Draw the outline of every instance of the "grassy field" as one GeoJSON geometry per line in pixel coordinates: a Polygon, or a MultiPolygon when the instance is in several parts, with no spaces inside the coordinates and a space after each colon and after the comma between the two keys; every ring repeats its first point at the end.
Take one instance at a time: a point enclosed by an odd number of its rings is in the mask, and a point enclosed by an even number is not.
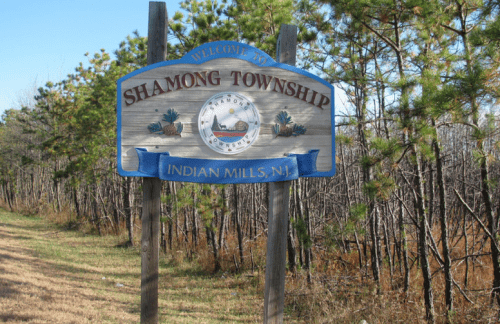
{"type": "MultiPolygon", "coordinates": [[[[100,237],[66,229],[40,218],[23,216],[0,210],[0,305],[0,322],[61,323],[138,323],[140,318],[140,256],[138,247],[124,248],[125,237],[110,236],[100,237]]],[[[213,275],[204,271],[193,263],[186,263],[168,255],[160,258],[159,311],[161,323],[254,323],[262,321],[263,299],[263,276],[221,274],[213,275]]],[[[290,317],[286,322],[295,322],[290,317]]]]}
{"type": "MultiPolygon", "coordinates": [[[[24,216],[0,210],[0,322],[25,323],[138,323],[140,319],[140,255],[138,247],[124,247],[128,237],[112,235],[99,237],[90,229],[68,230],[68,220],[24,216]]],[[[287,273],[285,296],[285,323],[316,323],[357,324],[366,321],[370,324],[403,323],[425,323],[421,274],[417,265],[411,270],[412,286],[407,294],[401,290],[402,278],[395,276],[393,280],[385,270],[382,282],[382,294],[377,294],[373,280],[360,275],[356,253],[344,254],[324,251],[322,256],[318,251],[313,273],[314,281],[310,285],[306,283],[306,271],[299,271],[294,275],[287,273]]],[[[210,270],[213,266],[210,254],[206,252],[198,252],[192,261],[186,261],[185,251],[172,251],[160,257],[159,306],[160,323],[261,323],[263,310],[264,260],[256,262],[260,271],[237,274],[221,272],[214,274],[210,270]]],[[[455,309],[451,323],[498,323],[499,307],[490,303],[489,290],[491,282],[490,256],[477,257],[474,271],[469,274],[469,288],[465,292],[472,301],[467,300],[455,289],[455,309]]],[[[433,281],[437,323],[447,323],[443,292],[444,277],[437,271],[433,281]]],[[[254,247],[255,259],[265,256],[265,241],[263,237],[254,247]]],[[[453,275],[458,279],[463,278],[464,265],[458,264],[453,275]]],[[[229,246],[236,241],[230,238],[229,246]]],[[[434,261],[433,268],[440,268],[434,261]]],[[[461,248],[459,243],[454,249],[461,248]]]]}

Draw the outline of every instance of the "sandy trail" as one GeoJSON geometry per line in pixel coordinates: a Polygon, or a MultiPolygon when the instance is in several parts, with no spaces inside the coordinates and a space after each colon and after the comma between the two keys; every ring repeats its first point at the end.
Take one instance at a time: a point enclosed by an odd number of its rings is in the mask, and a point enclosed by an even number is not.
{"type": "Polygon", "coordinates": [[[18,323],[136,323],[139,318],[138,314],[134,314],[133,306],[117,300],[115,296],[103,296],[97,293],[96,286],[103,284],[89,278],[84,271],[73,271],[57,266],[49,260],[38,257],[36,251],[26,247],[26,240],[37,239],[37,235],[50,235],[50,233],[41,234],[33,229],[25,228],[21,225],[7,224],[0,222],[0,322],[18,323]]]}

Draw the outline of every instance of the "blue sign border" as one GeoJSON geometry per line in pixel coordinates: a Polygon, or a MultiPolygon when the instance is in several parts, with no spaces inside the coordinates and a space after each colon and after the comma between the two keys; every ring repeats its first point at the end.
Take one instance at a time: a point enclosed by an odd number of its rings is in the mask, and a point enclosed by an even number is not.
{"type": "MultiPolygon", "coordinates": [[[[293,66],[277,62],[266,53],[250,45],[232,41],[218,41],[204,44],[190,51],[181,59],[161,62],[144,67],[128,74],[121,78],[117,82],[117,163],[118,171],[121,176],[138,177],[152,177],[155,175],[150,175],[137,171],[129,171],[123,170],[121,161],[122,153],[121,147],[122,109],[122,83],[126,80],[145,72],[160,67],[181,64],[195,64],[200,65],[209,61],[222,58],[232,58],[244,60],[262,67],[272,67],[286,70],[300,74],[315,80],[323,84],[331,89],[331,119],[332,141],[332,168],[330,171],[322,172],[317,171],[306,175],[299,175],[306,177],[330,177],[336,174],[335,153],[335,103],[334,88],[331,84],[315,75],[293,66]]],[[[246,161],[247,165],[251,165],[253,160],[246,160],[236,159],[233,161],[246,161]]],[[[244,183],[247,181],[240,181],[237,179],[231,182],[222,182],[225,183],[244,183]]],[[[216,181],[208,181],[205,183],[219,183],[216,181]]],[[[231,160],[220,160],[226,162],[231,160]]],[[[188,183],[193,180],[187,180],[188,183]]],[[[258,163],[259,159],[254,162],[258,163]]],[[[184,181],[180,179],[176,181],[184,181]]]]}

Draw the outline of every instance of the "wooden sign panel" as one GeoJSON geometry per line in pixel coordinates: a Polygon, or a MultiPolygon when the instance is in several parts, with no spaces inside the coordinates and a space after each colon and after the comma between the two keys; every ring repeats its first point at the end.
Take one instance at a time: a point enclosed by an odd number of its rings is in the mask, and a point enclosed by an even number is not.
{"type": "Polygon", "coordinates": [[[321,177],[335,175],[334,150],[334,88],[325,81],[307,72],[285,64],[276,63],[270,56],[251,46],[241,43],[224,41],[205,44],[191,51],[179,60],[163,62],[148,66],[125,76],[118,81],[118,168],[121,176],[159,177],[166,180],[212,183],[233,183],[283,181],[295,179],[299,176],[321,177]]]}

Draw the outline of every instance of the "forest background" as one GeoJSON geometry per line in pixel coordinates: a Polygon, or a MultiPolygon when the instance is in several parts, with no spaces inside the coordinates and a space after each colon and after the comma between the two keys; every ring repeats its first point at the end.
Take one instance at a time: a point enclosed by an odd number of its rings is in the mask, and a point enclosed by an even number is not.
{"type": "MultiPolygon", "coordinates": [[[[169,20],[167,60],[178,59],[193,48],[210,41],[233,40],[250,44],[274,57],[281,23],[299,26],[297,66],[318,75],[346,91],[350,105],[336,113],[336,151],[337,175],[331,178],[303,178],[293,182],[290,201],[287,270],[297,284],[287,288],[287,308],[310,322],[334,321],[339,308],[349,312],[355,304],[368,303],[379,310],[366,315],[370,322],[494,322],[500,318],[500,196],[499,127],[500,1],[460,0],[260,0],[185,1],[169,20]]],[[[136,32],[120,43],[113,58],[104,50],[89,56],[88,68],[81,64],[62,81],[49,82],[21,106],[5,111],[0,128],[0,194],[5,208],[33,215],[57,214],[71,227],[101,235],[112,235],[128,231],[128,245],[137,244],[142,202],[141,178],[121,178],[116,171],[116,80],[147,64],[147,39],[136,32]]],[[[207,272],[249,272],[265,268],[265,245],[267,225],[267,188],[265,184],[215,185],[163,182],[161,222],[163,257],[175,257],[203,265],[207,272]]]]}

